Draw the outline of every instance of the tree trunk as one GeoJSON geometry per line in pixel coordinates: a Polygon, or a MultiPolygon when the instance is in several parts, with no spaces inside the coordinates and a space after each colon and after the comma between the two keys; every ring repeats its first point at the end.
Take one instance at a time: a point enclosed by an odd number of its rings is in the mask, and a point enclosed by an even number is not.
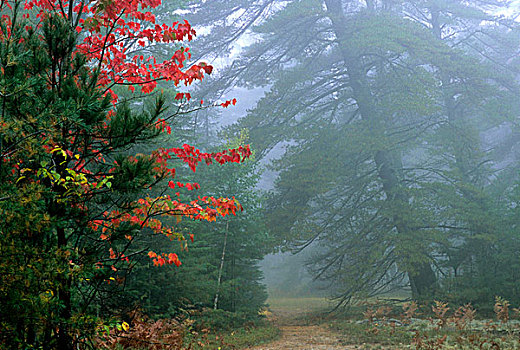
{"type": "MultiPolygon", "coordinates": [[[[67,272],[67,270],[57,276],[58,284],[58,296],[60,303],[59,321],[57,339],[57,350],[73,350],[72,338],[69,333],[69,329],[68,322],[71,318],[72,314],[71,295],[71,282],[67,272]]],[[[65,249],[66,245],[65,229],[61,227],[57,229],[58,243],[58,249],[65,249]]]]}
{"type": "MultiPolygon", "coordinates": [[[[377,109],[359,54],[349,46],[349,39],[346,34],[348,22],[343,12],[341,0],[325,0],[328,16],[332,23],[333,29],[340,47],[340,51],[350,79],[350,83],[361,117],[369,123],[371,132],[375,138],[384,131],[383,119],[381,114],[377,109]]],[[[400,161],[400,156],[384,149],[374,150],[374,161],[378,170],[378,175],[381,181],[387,200],[393,202],[392,204],[402,206],[400,213],[394,216],[393,222],[398,234],[403,239],[398,239],[396,244],[410,241],[414,235],[413,229],[407,225],[406,216],[412,216],[408,195],[402,190],[398,175],[401,170],[400,161]]],[[[404,247],[395,247],[400,251],[405,252],[410,251],[408,256],[401,256],[410,282],[413,298],[419,299],[432,293],[436,283],[436,276],[428,260],[427,246],[418,252],[404,247]],[[416,261],[413,256],[422,255],[421,261],[416,261]]],[[[414,242],[421,246],[420,237],[417,237],[418,242],[414,242]]]]}
{"type": "Polygon", "coordinates": [[[230,220],[226,221],[226,228],[223,247],[221,259],[218,276],[217,287],[217,288],[214,301],[214,310],[216,310],[218,305],[219,294],[220,290],[221,280],[223,269],[225,258],[226,249],[229,225],[229,221],[230,220]]]}

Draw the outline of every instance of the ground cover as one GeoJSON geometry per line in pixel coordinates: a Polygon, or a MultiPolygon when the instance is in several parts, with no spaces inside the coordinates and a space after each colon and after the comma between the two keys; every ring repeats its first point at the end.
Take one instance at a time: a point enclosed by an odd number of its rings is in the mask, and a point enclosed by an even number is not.
{"type": "Polygon", "coordinates": [[[450,307],[447,303],[438,302],[420,307],[414,303],[389,303],[385,300],[362,303],[346,311],[329,313],[331,304],[325,299],[317,298],[281,298],[269,300],[270,307],[268,317],[272,324],[280,329],[280,337],[275,341],[252,348],[256,350],[307,349],[364,349],[368,350],[385,349],[423,349],[428,350],[447,349],[520,349],[520,322],[511,318],[518,316],[518,309],[513,309],[504,299],[497,299],[495,306],[495,314],[490,318],[479,318],[477,311],[469,305],[458,307],[450,307]]]}
{"type": "MultiPolygon", "coordinates": [[[[268,300],[269,306],[260,313],[264,318],[247,321],[227,318],[212,310],[207,310],[207,318],[212,324],[201,322],[201,316],[186,319],[180,326],[184,335],[182,350],[210,349],[215,350],[233,349],[270,350],[350,350],[354,349],[371,350],[389,350],[408,349],[421,350],[480,349],[485,350],[520,349],[520,332],[519,309],[512,308],[506,300],[497,298],[493,314],[485,318],[480,318],[478,312],[470,305],[454,307],[442,302],[419,305],[413,302],[401,303],[384,299],[358,303],[349,309],[331,312],[333,304],[324,298],[273,298],[268,300]]],[[[167,346],[159,346],[152,349],[179,349],[169,342],[167,346]]],[[[132,324],[130,330],[149,329],[150,327],[138,327],[132,324]]],[[[143,333],[140,337],[150,340],[147,334],[143,333]]]]}
{"type": "Polygon", "coordinates": [[[276,340],[280,335],[280,331],[279,327],[266,319],[263,319],[259,321],[247,323],[241,326],[228,328],[226,327],[219,328],[218,325],[211,328],[193,328],[188,325],[184,342],[183,350],[214,349],[222,350],[225,349],[249,349],[256,345],[270,343],[276,340]]]}

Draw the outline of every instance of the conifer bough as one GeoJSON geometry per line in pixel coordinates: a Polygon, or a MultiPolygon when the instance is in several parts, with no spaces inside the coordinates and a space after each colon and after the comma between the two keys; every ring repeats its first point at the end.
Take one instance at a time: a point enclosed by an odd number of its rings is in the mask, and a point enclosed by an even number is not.
{"type": "MultiPolygon", "coordinates": [[[[153,259],[153,265],[181,264],[176,253],[136,250],[134,243],[144,236],[164,235],[185,245],[186,238],[171,225],[164,225],[169,216],[177,222],[182,218],[213,221],[219,216],[234,214],[242,208],[236,199],[200,196],[190,201],[183,200],[182,191],[199,190],[199,184],[176,181],[173,160],[178,159],[194,171],[199,163],[243,162],[251,153],[248,145],[209,154],[189,145],[158,149],[148,154],[134,153],[135,147],[172,132],[171,124],[175,117],[190,110],[190,95],[181,93],[170,100],[177,111],[169,113],[164,94],[158,92],[153,108],[139,113],[131,109],[124,98],[118,96],[128,88],[128,94],[155,94],[159,81],[169,81],[176,86],[189,85],[211,73],[213,68],[205,63],[189,64],[190,52],[181,42],[194,38],[196,32],[187,21],[159,25],[151,10],[162,4],[160,0],[129,0],[70,1],[60,0],[0,1],[2,16],[0,30],[0,97],[2,108],[0,119],[0,213],[4,219],[0,226],[0,335],[0,346],[15,348],[21,345],[46,349],[75,349],[81,344],[89,344],[92,334],[107,331],[94,311],[102,302],[99,297],[108,295],[113,285],[123,283],[125,274],[131,270],[133,258],[140,255],[153,259]],[[170,58],[160,62],[149,52],[158,44],[169,44],[177,49],[170,58]]],[[[222,103],[223,107],[235,104],[234,100],[222,103]]],[[[202,102],[191,109],[203,108],[202,102]]]]}

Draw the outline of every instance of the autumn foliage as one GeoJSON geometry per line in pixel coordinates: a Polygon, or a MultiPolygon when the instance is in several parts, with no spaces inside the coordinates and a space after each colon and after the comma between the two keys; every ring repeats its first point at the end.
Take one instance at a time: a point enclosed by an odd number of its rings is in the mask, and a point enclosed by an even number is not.
{"type": "Polygon", "coordinates": [[[159,320],[153,321],[141,313],[135,311],[130,315],[132,319],[130,324],[124,322],[122,327],[114,329],[106,334],[103,334],[95,339],[95,343],[96,347],[106,349],[120,349],[120,348],[160,350],[180,349],[183,344],[184,326],[175,320],[159,320]]]}
{"type": "MultiPolygon", "coordinates": [[[[0,98],[2,105],[0,120],[0,213],[5,219],[1,225],[0,298],[2,310],[11,316],[1,316],[0,344],[25,343],[35,347],[69,349],[85,342],[101,321],[93,316],[93,308],[114,284],[123,283],[125,274],[130,273],[134,257],[147,255],[155,265],[182,265],[176,253],[168,250],[157,252],[133,248],[142,237],[164,236],[181,242],[180,248],[186,248],[187,237],[193,241],[193,234],[182,234],[174,227],[182,218],[213,221],[219,216],[234,214],[243,208],[235,198],[218,198],[196,194],[189,197],[187,191],[200,191],[198,183],[177,181],[175,165],[184,164],[194,172],[199,164],[241,162],[251,154],[248,146],[208,154],[188,144],[140,153],[134,151],[138,146],[171,134],[173,120],[190,109],[203,108],[203,102],[192,106],[189,93],[179,93],[169,101],[157,90],[159,81],[167,81],[179,88],[204,78],[214,68],[204,62],[191,63],[189,49],[181,43],[190,40],[197,34],[187,21],[159,25],[151,10],[161,4],[160,0],[126,0],[70,1],[60,0],[0,1],[2,17],[0,29],[0,98]],[[156,102],[151,109],[139,111],[117,93],[122,87],[137,97],[153,93],[156,102]],[[152,54],[154,46],[165,44],[175,49],[169,59],[159,61],[152,54]],[[32,318],[17,316],[21,313],[33,314],[32,318]]],[[[223,107],[235,104],[234,100],[222,103],[223,107]]]]}

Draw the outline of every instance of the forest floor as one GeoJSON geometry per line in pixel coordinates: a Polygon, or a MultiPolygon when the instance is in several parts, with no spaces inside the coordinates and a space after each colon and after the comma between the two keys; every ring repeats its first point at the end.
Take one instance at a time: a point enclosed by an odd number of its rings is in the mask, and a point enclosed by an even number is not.
{"type": "MultiPolygon", "coordinates": [[[[254,350],[306,350],[365,349],[372,348],[366,344],[352,345],[348,345],[344,343],[345,336],[340,332],[335,331],[330,326],[328,320],[327,311],[331,309],[331,305],[326,299],[320,298],[282,298],[269,300],[269,312],[267,312],[267,317],[274,325],[280,329],[281,333],[280,338],[270,343],[250,348],[254,350]]],[[[382,347],[378,346],[377,349],[397,349],[394,347],[382,347]]]]}
{"type": "Polygon", "coordinates": [[[271,343],[251,348],[255,350],[300,349],[344,349],[340,346],[339,337],[325,326],[316,321],[315,315],[324,312],[328,306],[325,300],[317,298],[301,298],[295,299],[283,298],[279,299],[269,300],[270,307],[267,315],[269,320],[280,329],[281,333],[280,338],[271,343]]]}
{"type": "Polygon", "coordinates": [[[404,317],[399,305],[394,305],[395,311],[381,303],[361,304],[343,312],[335,314],[329,313],[333,306],[324,298],[278,298],[268,300],[269,308],[265,313],[272,328],[280,331],[279,336],[273,336],[271,341],[246,349],[259,350],[350,350],[354,349],[367,350],[428,349],[442,350],[453,349],[471,350],[476,349],[484,350],[499,349],[520,350],[520,320],[509,320],[507,305],[505,311],[492,318],[476,318],[472,308],[459,308],[457,313],[442,303],[436,302],[443,307],[442,312],[428,312],[429,305],[416,312],[421,318],[404,317]],[[390,315],[377,318],[377,311],[386,309],[390,315]],[[366,319],[369,310],[376,310],[370,320],[366,319]]]}

